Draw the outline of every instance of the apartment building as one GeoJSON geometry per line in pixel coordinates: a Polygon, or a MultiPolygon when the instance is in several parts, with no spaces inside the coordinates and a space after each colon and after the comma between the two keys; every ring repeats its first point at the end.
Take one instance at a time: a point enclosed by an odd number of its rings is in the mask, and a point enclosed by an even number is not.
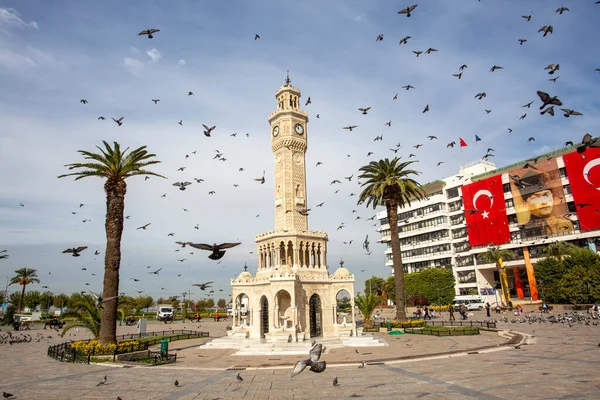
{"type": "MultiPolygon", "coordinates": [[[[456,295],[478,294],[491,304],[501,300],[499,273],[495,264],[485,261],[482,256],[491,244],[514,251],[516,258],[505,262],[511,298],[539,300],[538,291],[543,292],[543,282],[536,282],[533,264],[542,256],[547,245],[556,241],[565,241],[596,251],[600,248],[600,168],[593,168],[600,165],[600,149],[589,149],[583,154],[577,153],[574,148],[565,148],[543,155],[534,160],[527,160],[498,169],[493,162],[481,160],[461,166],[457,174],[423,185],[428,195],[426,200],[412,202],[411,206],[398,211],[399,234],[405,273],[417,272],[425,268],[450,268],[456,277],[456,295]]],[[[386,265],[392,266],[390,232],[387,214],[384,210],[376,215],[380,222],[381,242],[386,243],[386,265]]]]}

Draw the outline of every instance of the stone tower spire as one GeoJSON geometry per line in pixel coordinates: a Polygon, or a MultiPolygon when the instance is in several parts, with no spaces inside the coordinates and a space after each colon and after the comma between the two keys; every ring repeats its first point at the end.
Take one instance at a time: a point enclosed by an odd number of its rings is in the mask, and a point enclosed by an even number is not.
{"type": "Polygon", "coordinates": [[[288,73],[285,83],[275,94],[277,105],[276,111],[269,116],[269,121],[271,128],[271,146],[275,160],[275,229],[288,231],[294,233],[308,231],[308,217],[301,214],[307,207],[306,174],[305,155],[307,148],[307,132],[308,114],[300,109],[300,103],[301,91],[292,86],[288,73]]]}

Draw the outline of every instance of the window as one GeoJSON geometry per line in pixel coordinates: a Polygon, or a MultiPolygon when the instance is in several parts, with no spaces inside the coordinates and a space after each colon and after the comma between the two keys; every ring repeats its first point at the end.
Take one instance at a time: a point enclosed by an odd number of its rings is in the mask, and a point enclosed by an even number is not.
{"type": "Polygon", "coordinates": [[[565,167],[563,167],[559,169],[559,173],[561,178],[566,178],[568,177],[567,172],[565,167]]]}
{"type": "Polygon", "coordinates": [[[458,189],[458,187],[454,188],[451,188],[447,190],[446,189],[447,198],[449,199],[454,198],[459,196],[458,189]]]}
{"type": "Polygon", "coordinates": [[[577,211],[577,209],[574,203],[575,202],[568,202],[568,206],[569,212],[574,213],[578,212],[577,211]]]}
{"type": "Polygon", "coordinates": [[[458,210],[462,208],[463,204],[462,199],[460,200],[458,200],[451,203],[449,203],[448,208],[449,212],[453,212],[458,210]]]}
{"type": "Polygon", "coordinates": [[[468,271],[457,271],[458,283],[475,283],[476,281],[476,275],[474,270],[470,270],[468,271]]]}
{"type": "Polygon", "coordinates": [[[477,287],[467,287],[463,288],[459,288],[459,295],[471,295],[475,294],[475,296],[478,292],[477,287]]]}
{"type": "Polygon", "coordinates": [[[572,194],[571,188],[570,184],[568,184],[563,187],[563,189],[565,194],[568,195],[572,194]]]}
{"type": "Polygon", "coordinates": [[[510,183],[507,183],[503,184],[503,189],[504,193],[506,193],[511,192],[511,188],[510,183]]]}
{"type": "Polygon", "coordinates": [[[506,208],[512,208],[514,207],[514,203],[512,198],[508,198],[510,199],[506,199],[505,202],[506,208]]]}
{"type": "Polygon", "coordinates": [[[463,267],[470,266],[474,265],[473,256],[468,255],[470,256],[461,257],[457,257],[456,260],[456,266],[459,267],[463,267]]]}
{"type": "Polygon", "coordinates": [[[423,221],[413,222],[415,223],[404,224],[399,227],[399,232],[402,233],[413,231],[444,224],[448,223],[447,217],[440,216],[435,218],[430,219],[423,221]]]}
{"type": "Polygon", "coordinates": [[[381,226],[389,224],[389,220],[388,217],[385,217],[380,220],[380,226],[381,226]]]}
{"type": "Polygon", "coordinates": [[[449,233],[448,230],[441,230],[439,231],[431,232],[414,236],[407,238],[401,239],[401,246],[414,245],[423,243],[428,242],[437,241],[449,237],[449,233]]]}
{"type": "Polygon", "coordinates": [[[517,225],[518,223],[518,219],[516,214],[512,214],[507,216],[509,225],[517,225]]]}
{"type": "Polygon", "coordinates": [[[416,249],[406,250],[401,252],[401,256],[404,258],[414,257],[418,257],[427,255],[431,255],[449,252],[451,249],[449,244],[440,244],[442,245],[437,245],[416,249]]]}
{"type": "Polygon", "coordinates": [[[439,268],[440,267],[447,268],[451,268],[452,266],[452,259],[450,258],[441,258],[443,259],[438,259],[434,260],[434,266],[439,268]]]}

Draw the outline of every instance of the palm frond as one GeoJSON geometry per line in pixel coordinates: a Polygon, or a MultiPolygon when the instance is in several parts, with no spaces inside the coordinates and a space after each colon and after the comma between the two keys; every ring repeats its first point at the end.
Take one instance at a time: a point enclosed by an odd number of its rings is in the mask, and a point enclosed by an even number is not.
{"type": "Polygon", "coordinates": [[[77,150],[86,160],[90,160],[89,162],[75,163],[64,165],[70,169],[79,171],[58,176],[58,178],[63,178],[69,176],[76,176],[75,181],[86,177],[93,176],[104,178],[110,181],[122,181],[129,177],[137,175],[148,175],[167,178],[159,174],[144,169],[149,166],[161,163],[161,161],[153,159],[156,155],[148,152],[145,145],[131,151],[127,148],[121,152],[121,147],[118,142],[113,142],[112,148],[108,142],[103,141],[104,148],[96,146],[99,151],[98,153],[85,150],[77,150]]]}

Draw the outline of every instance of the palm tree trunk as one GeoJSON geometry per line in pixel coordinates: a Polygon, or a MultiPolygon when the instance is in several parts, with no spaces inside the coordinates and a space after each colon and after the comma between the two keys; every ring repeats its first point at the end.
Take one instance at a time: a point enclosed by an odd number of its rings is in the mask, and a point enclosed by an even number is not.
{"type": "Polygon", "coordinates": [[[121,241],[123,229],[124,217],[124,203],[126,191],[126,183],[122,181],[116,183],[107,181],[105,185],[107,211],[106,214],[105,226],[107,242],[105,253],[105,268],[103,288],[103,308],[102,312],[99,339],[102,345],[111,344],[116,343],[117,315],[119,284],[119,274],[121,258],[121,241]]]}
{"type": "Polygon", "coordinates": [[[386,201],[386,208],[390,227],[391,243],[395,288],[396,315],[395,319],[398,321],[403,321],[407,320],[405,308],[404,272],[401,254],[400,240],[398,234],[398,226],[397,201],[386,201]]]}
{"type": "Polygon", "coordinates": [[[20,300],[19,303],[19,313],[22,313],[23,311],[24,298],[27,284],[25,283],[23,283],[23,287],[20,300]]]}

